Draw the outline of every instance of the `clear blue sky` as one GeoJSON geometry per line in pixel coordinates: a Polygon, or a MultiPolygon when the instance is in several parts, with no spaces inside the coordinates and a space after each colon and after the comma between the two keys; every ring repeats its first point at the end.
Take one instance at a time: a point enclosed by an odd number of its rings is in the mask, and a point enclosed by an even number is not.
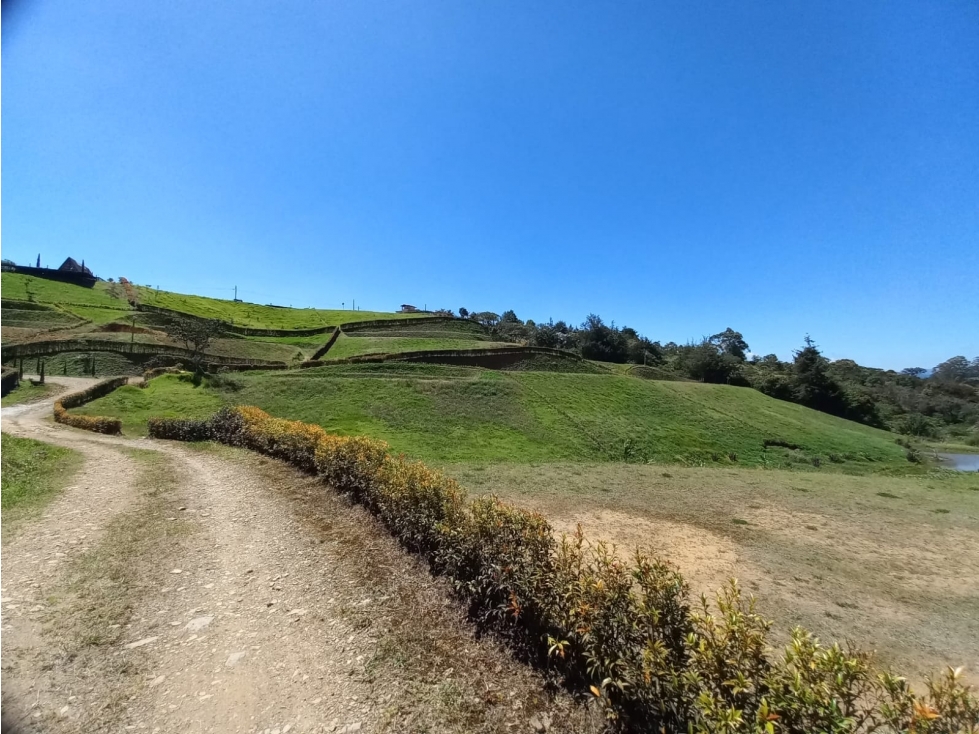
{"type": "Polygon", "coordinates": [[[685,341],[732,327],[743,332],[753,351],[788,357],[808,331],[829,355],[883,367],[931,366],[953,354],[979,355],[979,2],[370,2],[24,2],[3,16],[2,111],[3,257],[54,265],[70,254],[101,274],[186,292],[230,298],[234,284],[248,301],[394,310],[402,303],[499,311],[512,307],[521,318],[581,320],[591,311],[662,341],[685,341]]]}

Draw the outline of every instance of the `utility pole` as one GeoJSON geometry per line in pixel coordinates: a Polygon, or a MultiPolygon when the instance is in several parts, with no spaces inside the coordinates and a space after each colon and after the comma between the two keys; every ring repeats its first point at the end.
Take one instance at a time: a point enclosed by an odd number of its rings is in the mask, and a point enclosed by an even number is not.
{"type": "Polygon", "coordinates": [[[234,289],[234,300],[236,303],[237,299],[237,287],[235,284],[234,289]]]}
{"type": "Polygon", "coordinates": [[[355,298],[352,302],[352,310],[356,311],[356,305],[355,298]]]}

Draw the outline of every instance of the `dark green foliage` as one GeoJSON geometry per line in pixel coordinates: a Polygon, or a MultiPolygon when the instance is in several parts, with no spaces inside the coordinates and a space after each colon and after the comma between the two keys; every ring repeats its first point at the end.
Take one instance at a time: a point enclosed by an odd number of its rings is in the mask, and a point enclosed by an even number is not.
{"type": "Polygon", "coordinates": [[[203,371],[202,364],[207,349],[213,340],[221,335],[225,328],[221,321],[213,319],[197,319],[173,317],[168,320],[164,327],[165,332],[172,340],[182,343],[186,349],[190,351],[190,360],[195,372],[199,373],[203,371]]]}
{"type": "Polygon", "coordinates": [[[622,363],[626,362],[628,357],[628,343],[621,330],[615,328],[614,324],[610,326],[606,325],[598,315],[590,314],[582,325],[580,331],[579,340],[581,354],[584,358],[603,362],[622,363]]]}
{"type": "Polygon", "coordinates": [[[956,356],[938,365],[934,368],[933,375],[934,378],[941,381],[965,383],[979,380],[979,356],[970,362],[965,356],[956,356]]]}
{"type": "Polygon", "coordinates": [[[743,338],[742,334],[728,327],[725,331],[711,336],[708,341],[719,349],[722,354],[732,357],[739,361],[744,361],[750,348],[743,338]]]}
{"type": "Polygon", "coordinates": [[[212,431],[208,421],[204,420],[169,418],[151,418],[148,422],[148,429],[149,435],[155,438],[193,442],[211,440],[212,431]]]}
{"type": "Polygon", "coordinates": [[[700,344],[688,346],[682,350],[679,363],[686,374],[692,379],[715,384],[732,384],[743,385],[741,366],[741,360],[731,354],[723,352],[720,347],[709,339],[705,339],[700,344]]]}
{"type": "Polygon", "coordinates": [[[472,313],[468,317],[485,327],[490,328],[495,327],[500,320],[500,316],[494,312],[485,311],[484,312],[472,313]]]}

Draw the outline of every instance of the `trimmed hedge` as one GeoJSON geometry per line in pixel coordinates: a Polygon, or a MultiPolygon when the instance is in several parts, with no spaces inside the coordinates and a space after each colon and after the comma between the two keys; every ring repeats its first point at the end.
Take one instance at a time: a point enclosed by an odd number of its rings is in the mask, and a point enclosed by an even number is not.
{"type": "Polygon", "coordinates": [[[0,395],[5,396],[8,394],[19,385],[19,371],[13,368],[3,367],[2,370],[2,378],[0,378],[0,395]]]}
{"type": "Polygon", "coordinates": [[[54,402],[54,420],[59,423],[99,433],[116,435],[121,433],[122,423],[120,419],[106,417],[71,414],[68,410],[85,404],[101,397],[128,383],[128,377],[116,377],[98,383],[82,391],[70,394],[54,402]]]}
{"type": "MultiPolygon", "coordinates": [[[[4,361],[15,358],[54,355],[66,352],[108,352],[121,354],[131,358],[138,356],[169,356],[191,360],[194,356],[193,351],[178,346],[154,343],[87,339],[51,339],[5,344],[0,349],[0,360],[4,361]]],[[[285,369],[288,365],[284,362],[221,356],[206,354],[205,359],[207,368],[211,370],[219,368],[285,369]]]]}
{"type": "Polygon", "coordinates": [[[344,332],[352,332],[382,328],[386,330],[393,329],[404,326],[416,326],[425,324],[458,322],[466,320],[448,316],[418,316],[413,317],[352,322],[342,324],[338,327],[344,332]]]}
{"type": "Polygon", "coordinates": [[[326,364],[346,364],[394,362],[417,362],[481,367],[493,369],[501,369],[526,359],[541,355],[547,355],[580,363],[586,362],[581,356],[568,351],[544,347],[530,347],[516,345],[481,349],[411,351],[390,353],[368,353],[335,360],[308,360],[301,363],[300,368],[310,368],[322,366],[326,364]]]}
{"type": "MultiPolygon", "coordinates": [[[[304,337],[324,334],[336,328],[332,325],[325,325],[317,327],[290,329],[273,329],[238,326],[225,321],[221,321],[222,329],[226,332],[243,336],[268,337],[304,337]]],[[[206,319],[198,315],[157,306],[153,306],[145,304],[137,304],[136,309],[140,311],[159,314],[172,318],[177,318],[201,321],[206,319]]]]}
{"type": "Polygon", "coordinates": [[[557,540],[545,518],[491,497],[469,500],[456,481],[402,456],[391,456],[386,443],[368,438],[331,436],[318,426],[271,417],[255,407],[227,408],[204,421],[158,419],[150,422],[150,436],[183,440],[215,440],[277,457],[319,477],[371,510],[407,548],[428,560],[433,571],[450,579],[479,627],[502,634],[525,659],[562,677],[565,685],[595,699],[618,730],[634,732],[684,731],[701,733],[908,732],[923,734],[979,731],[979,700],[952,670],[930,681],[923,696],[913,692],[904,679],[876,667],[869,655],[840,645],[825,646],[802,629],[794,630],[790,644],[776,654],[766,643],[770,622],[759,616],[733,580],[710,605],[706,598],[692,606],[683,576],[667,562],[637,551],[627,564],[607,544],[588,545],[580,531],[557,540]]]}
{"type": "Polygon", "coordinates": [[[341,334],[341,328],[337,327],[333,332],[329,340],[312,355],[312,361],[320,360],[332,347],[336,342],[341,334]]]}

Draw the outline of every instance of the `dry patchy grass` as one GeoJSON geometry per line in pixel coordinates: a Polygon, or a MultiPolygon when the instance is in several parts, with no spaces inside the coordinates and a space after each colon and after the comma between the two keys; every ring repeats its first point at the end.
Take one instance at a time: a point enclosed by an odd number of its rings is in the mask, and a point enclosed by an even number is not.
{"type": "MultiPolygon", "coordinates": [[[[216,444],[198,444],[197,450],[215,453],[245,465],[262,477],[270,488],[289,497],[298,516],[302,518],[312,541],[335,546],[344,572],[357,587],[371,589],[375,600],[368,608],[356,602],[357,594],[342,605],[340,614],[356,629],[369,630],[376,651],[365,667],[365,681],[371,685],[383,713],[380,732],[467,732],[532,731],[532,718],[549,720],[553,731],[595,733],[603,729],[603,719],[595,708],[575,702],[565,693],[555,689],[542,676],[512,658],[505,648],[487,637],[477,641],[461,605],[453,601],[449,585],[431,577],[421,561],[404,552],[384,528],[363,507],[353,504],[317,479],[305,475],[277,461],[216,444]]],[[[337,597],[344,598],[350,590],[337,589],[337,597]]]]}
{"type": "Polygon", "coordinates": [[[776,640],[784,640],[790,627],[802,625],[826,640],[851,639],[864,648],[876,649],[883,660],[918,680],[946,665],[966,665],[972,680],[979,680],[979,481],[979,476],[941,472],[918,477],[855,476],[778,471],[650,466],[545,464],[533,466],[505,464],[461,464],[448,467],[450,473],[475,492],[494,492],[521,505],[543,511],[557,529],[566,532],[580,522],[590,538],[614,541],[625,554],[640,544],[677,563],[695,592],[711,594],[732,576],[759,598],[761,611],[776,621],[776,640]]]}

